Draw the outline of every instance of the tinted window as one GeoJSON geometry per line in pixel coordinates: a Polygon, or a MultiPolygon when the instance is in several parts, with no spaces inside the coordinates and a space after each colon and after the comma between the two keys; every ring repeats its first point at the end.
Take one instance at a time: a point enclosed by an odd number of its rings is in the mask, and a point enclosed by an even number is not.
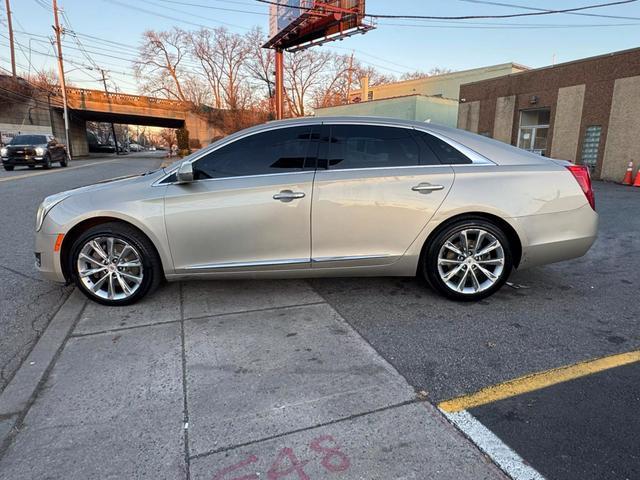
{"type": "Polygon", "coordinates": [[[434,152],[442,164],[469,164],[473,162],[468,157],[446,142],[434,136],[424,132],[417,132],[420,137],[430,149],[434,152]]]}
{"type": "Polygon", "coordinates": [[[343,169],[404,166],[418,165],[420,156],[419,147],[409,129],[391,127],[356,125],[336,125],[331,127],[331,138],[328,152],[329,168],[343,169]]]}
{"type": "Polygon", "coordinates": [[[194,163],[195,178],[218,178],[299,171],[305,168],[315,168],[315,153],[310,152],[312,127],[294,127],[273,130],[240,139],[213,152],[194,163]]]}
{"type": "Polygon", "coordinates": [[[10,143],[10,144],[15,145],[31,145],[46,144],[47,142],[45,135],[19,135],[14,137],[10,143]]]}

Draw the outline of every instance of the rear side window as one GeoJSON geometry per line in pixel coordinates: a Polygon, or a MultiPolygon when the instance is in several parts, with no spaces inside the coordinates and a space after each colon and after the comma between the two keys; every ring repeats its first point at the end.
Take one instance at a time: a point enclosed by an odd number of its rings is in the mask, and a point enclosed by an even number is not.
{"type": "Polygon", "coordinates": [[[219,178],[280,173],[299,171],[308,168],[315,168],[317,154],[310,151],[312,146],[317,149],[317,142],[310,142],[313,131],[313,126],[283,128],[255,134],[238,140],[217,150],[194,162],[194,173],[196,179],[219,178]]]}
{"type": "Polygon", "coordinates": [[[437,157],[442,164],[469,164],[473,163],[472,160],[455,148],[446,142],[436,137],[425,132],[416,132],[424,143],[437,157]]]}
{"type": "MultiPolygon", "coordinates": [[[[409,129],[380,126],[356,125],[334,125],[330,127],[331,131],[328,152],[328,167],[334,169],[346,169],[420,165],[420,152],[419,145],[413,137],[409,129]]],[[[321,163],[320,167],[327,167],[326,162],[321,163]]]]}

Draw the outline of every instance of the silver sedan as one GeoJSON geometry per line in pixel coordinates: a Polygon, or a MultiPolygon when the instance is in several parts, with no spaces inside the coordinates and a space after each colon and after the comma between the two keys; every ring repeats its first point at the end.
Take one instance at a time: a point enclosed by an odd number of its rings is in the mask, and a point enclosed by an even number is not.
{"type": "Polygon", "coordinates": [[[164,169],[134,177],[115,180],[46,197],[37,213],[36,266],[47,279],[75,283],[89,298],[107,305],[131,304],[157,287],[161,281],[208,278],[366,276],[424,276],[435,290],[454,300],[477,300],[495,293],[506,281],[511,271],[573,258],[585,254],[596,238],[598,220],[588,169],[565,161],[548,159],[472,133],[429,124],[386,119],[384,118],[309,118],[269,123],[233,134],[164,169]]]}

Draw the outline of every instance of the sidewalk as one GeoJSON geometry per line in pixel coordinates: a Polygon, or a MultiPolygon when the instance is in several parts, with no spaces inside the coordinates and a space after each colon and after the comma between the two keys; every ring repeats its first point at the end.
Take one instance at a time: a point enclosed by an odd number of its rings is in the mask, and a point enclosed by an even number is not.
{"type": "MultiPolygon", "coordinates": [[[[419,400],[411,387],[303,280],[193,283],[166,285],[149,299],[130,307],[106,308],[72,295],[71,301],[81,302],[64,347],[29,402],[12,402],[29,372],[19,372],[0,398],[0,439],[18,418],[0,458],[0,477],[14,480],[39,478],[58,479],[270,479],[485,479],[506,477],[428,403],[419,400]]],[[[29,358],[21,370],[30,367],[29,358]]]]}

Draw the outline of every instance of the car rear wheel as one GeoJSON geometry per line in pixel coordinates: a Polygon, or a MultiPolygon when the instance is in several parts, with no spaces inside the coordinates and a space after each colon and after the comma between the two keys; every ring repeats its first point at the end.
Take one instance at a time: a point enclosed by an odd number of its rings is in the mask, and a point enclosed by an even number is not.
{"type": "Polygon", "coordinates": [[[66,153],[65,153],[62,160],[59,161],[61,167],[67,167],[68,163],[68,157],[66,153]]]}
{"type": "Polygon", "coordinates": [[[513,259],[510,245],[507,237],[501,229],[493,223],[481,218],[459,219],[440,231],[430,243],[423,259],[423,271],[430,285],[444,295],[454,300],[473,301],[488,297],[500,289],[507,279],[513,267],[513,259]]]}
{"type": "Polygon", "coordinates": [[[12,171],[14,170],[14,166],[4,165],[4,169],[7,171],[12,171]]]}
{"type": "Polygon", "coordinates": [[[131,227],[118,223],[107,223],[90,228],[75,241],[71,249],[70,267],[76,284],[85,295],[96,302],[112,306],[132,304],[156,288],[162,279],[162,269],[160,260],[151,242],[142,233],[131,227]]]}

